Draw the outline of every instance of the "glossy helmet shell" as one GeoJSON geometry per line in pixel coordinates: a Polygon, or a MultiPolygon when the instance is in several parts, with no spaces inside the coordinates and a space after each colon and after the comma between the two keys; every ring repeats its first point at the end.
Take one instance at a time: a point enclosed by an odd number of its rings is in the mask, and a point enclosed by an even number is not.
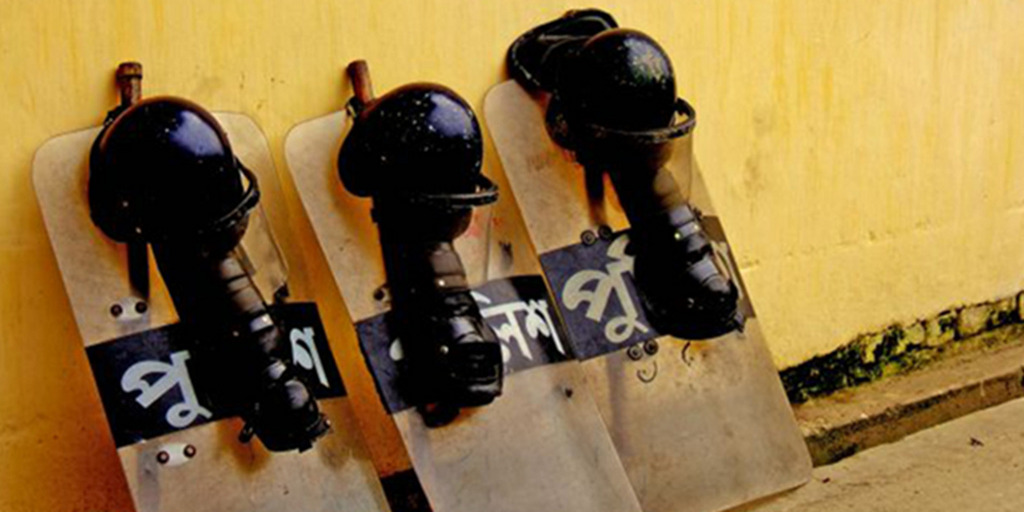
{"type": "Polygon", "coordinates": [[[667,54],[652,38],[638,31],[627,29],[614,29],[601,32],[587,40],[572,58],[566,59],[558,75],[551,105],[548,112],[548,121],[557,141],[566,132],[575,132],[583,124],[624,131],[657,129],[671,125],[676,109],[676,89],[673,69],[667,54]]]}
{"type": "Polygon", "coordinates": [[[239,168],[225,133],[209,112],[189,101],[168,96],[144,100],[128,108],[101,132],[93,146],[90,157],[89,200],[93,221],[110,237],[119,241],[153,241],[179,235],[186,235],[207,229],[239,207],[245,193],[239,168]]]}
{"type": "Polygon", "coordinates": [[[341,148],[338,159],[339,175],[346,189],[358,196],[470,193],[476,189],[482,161],[482,140],[479,124],[470,106],[453,91],[441,85],[418,83],[400,87],[369,104],[357,117],[341,148]]]}

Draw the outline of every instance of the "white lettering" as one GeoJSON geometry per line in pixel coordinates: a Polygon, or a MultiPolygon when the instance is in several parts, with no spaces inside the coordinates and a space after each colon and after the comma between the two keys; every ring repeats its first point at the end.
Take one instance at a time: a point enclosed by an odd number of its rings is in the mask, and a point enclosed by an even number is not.
{"type": "Polygon", "coordinates": [[[212,417],[212,413],[200,405],[191,382],[186,363],[190,356],[188,351],[179,351],[171,354],[171,364],[152,360],[135,363],[122,375],[121,388],[127,393],[141,391],[135,400],[144,408],[148,408],[157,400],[176,386],[180,389],[183,400],[170,407],[164,416],[168,424],[179,429],[189,426],[200,416],[207,418],[212,417]],[[145,379],[150,375],[161,376],[152,384],[145,379]]]}
{"type": "Polygon", "coordinates": [[[591,321],[599,323],[604,319],[606,308],[613,291],[623,310],[623,315],[611,318],[606,324],[604,331],[606,338],[613,343],[621,343],[631,337],[636,330],[645,333],[649,331],[648,327],[638,321],[638,311],[628,291],[622,275],[633,272],[634,258],[624,253],[629,238],[623,235],[619,237],[609,246],[607,254],[612,261],[606,264],[607,272],[592,270],[582,270],[571,276],[564,286],[562,296],[567,309],[574,310],[583,303],[590,303],[584,315],[591,321]],[[596,283],[592,291],[584,288],[591,282],[596,283]]]}
{"type": "Polygon", "coordinates": [[[319,381],[324,387],[329,387],[329,383],[314,340],[314,330],[309,327],[299,329],[294,327],[289,334],[293,360],[296,365],[309,370],[315,370],[319,381]]]}

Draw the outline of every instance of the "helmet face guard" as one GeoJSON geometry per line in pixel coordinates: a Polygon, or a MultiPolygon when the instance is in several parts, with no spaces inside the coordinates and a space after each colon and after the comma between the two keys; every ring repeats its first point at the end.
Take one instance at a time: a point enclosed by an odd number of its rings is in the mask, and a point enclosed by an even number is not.
{"type": "MultiPolygon", "coordinates": [[[[688,189],[681,188],[668,165],[678,151],[690,152],[697,114],[689,103],[676,96],[674,75],[668,57],[656,42],[639,32],[617,28],[609,14],[594,10],[568,12],[565,16],[529,31],[513,43],[506,58],[510,75],[525,88],[551,93],[545,120],[549,134],[556,143],[572,152],[592,181],[607,172],[631,225],[630,252],[635,253],[634,280],[648,319],[659,332],[687,339],[708,339],[743,327],[744,318],[738,306],[739,292],[711,244],[701,224],[701,213],[688,203],[688,189]]],[[[687,164],[681,176],[689,181],[692,170],[687,164]]]]}
{"type": "MultiPolygon", "coordinates": [[[[268,449],[276,451],[310,448],[313,441],[328,431],[329,424],[288,359],[284,337],[253,278],[250,261],[241,245],[245,233],[255,224],[258,229],[267,228],[259,206],[260,193],[256,176],[237,160],[223,131],[210,114],[192,102],[175,98],[154,98],[120,109],[100,133],[90,155],[89,198],[92,220],[105,234],[115,240],[137,246],[151,245],[160,271],[182,323],[193,328],[198,339],[197,366],[228,369],[229,376],[208,376],[224,399],[241,403],[246,426],[240,437],[245,440],[256,434],[268,449]]],[[[258,238],[264,247],[270,236],[267,232],[258,238]]]]}
{"type": "Polygon", "coordinates": [[[472,208],[496,202],[498,188],[480,172],[483,145],[475,116],[463,100],[447,88],[432,84],[413,84],[399,88],[376,100],[369,98],[368,92],[353,99],[354,125],[342,145],[338,160],[339,177],[348,192],[373,199],[372,217],[377,225],[391,302],[388,324],[392,336],[401,340],[403,349],[401,388],[419,408],[429,426],[439,426],[454,420],[460,408],[486,405],[501,394],[504,370],[499,342],[472,298],[465,269],[452,241],[466,231],[472,219],[472,208]]]}

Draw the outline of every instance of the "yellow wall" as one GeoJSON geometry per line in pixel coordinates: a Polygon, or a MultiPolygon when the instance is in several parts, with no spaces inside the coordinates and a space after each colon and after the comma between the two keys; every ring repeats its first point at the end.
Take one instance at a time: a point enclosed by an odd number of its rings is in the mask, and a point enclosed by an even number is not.
{"type": "MultiPolygon", "coordinates": [[[[246,112],[265,128],[280,168],[283,138],[292,125],[343,106],[342,68],[359,56],[370,60],[378,92],[412,80],[441,81],[463,94],[480,112],[485,90],[501,79],[504,50],[518,33],[569,8],[597,4],[613,12],[624,25],[643,29],[661,41],[675,61],[681,92],[699,108],[696,154],[734,243],[777,362],[784,367],[833,348],[863,330],[935,312],[957,302],[978,302],[1024,289],[1024,177],[1020,137],[1024,132],[1024,3],[1011,0],[879,2],[873,0],[727,1],[633,0],[574,3],[558,0],[502,1],[217,1],[8,1],[0,3],[0,337],[0,511],[128,510],[130,502],[30,184],[32,151],[55,134],[97,124],[115,99],[110,77],[118,61],[134,59],[145,63],[145,92],[184,95],[212,109],[246,112]]],[[[318,298],[330,316],[328,329],[344,348],[352,345],[337,297],[305,221],[296,220],[311,278],[299,281],[299,294],[318,298]]],[[[405,464],[385,429],[374,435],[378,467],[388,473],[405,464]]],[[[371,389],[355,356],[341,364],[358,393],[371,389]]],[[[380,411],[364,398],[357,402],[371,426],[380,424],[380,411]]],[[[487,172],[501,173],[490,146],[487,172]]],[[[286,178],[292,212],[302,211],[286,178]]],[[[302,259],[300,248],[288,248],[289,258],[302,259]]]]}

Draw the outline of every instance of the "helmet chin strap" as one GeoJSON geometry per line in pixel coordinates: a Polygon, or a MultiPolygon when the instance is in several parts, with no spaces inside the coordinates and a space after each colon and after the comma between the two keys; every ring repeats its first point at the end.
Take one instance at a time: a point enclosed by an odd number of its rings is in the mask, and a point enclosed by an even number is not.
{"type": "Polygon", "coordinates": [[[444,215],[457,215],[467,213],[474,207],[486,206],[497,201],[498,197],[498,187],[488,178],[481,174],[474,174],[471,179],[476,182],[474,192],[466,193],[413,193],[409,192],[383,193],[374,196],[374,209],[370,212],[376,222],[382,220],[382,211],[378,206],[382,204],[394,204],[403,209],[420,209],[444,215]]]}
{"type": "Polygon", "coordinates": [[[172,239],[176,238],[191,239],[201,239],[216,236],[232,229],[249,216],[252,210],[258,205],[261,195],[256,175],[235,158],[235,165],[238,170],[245,178],[248,186],[236,205],[220,218],[207,225],[196,228],[183,227],[180,231],[166,232],[160,235],[159,239],[172,239]]]}

